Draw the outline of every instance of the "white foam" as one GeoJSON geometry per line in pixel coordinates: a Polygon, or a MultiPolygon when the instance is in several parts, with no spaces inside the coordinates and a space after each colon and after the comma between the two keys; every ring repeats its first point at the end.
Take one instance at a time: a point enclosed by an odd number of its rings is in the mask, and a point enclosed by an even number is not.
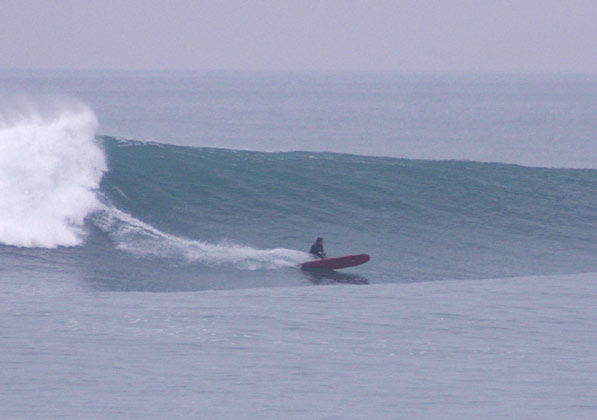
{"type": "Polygon", "coordinates": [[[237,268],[252,270],[259,269],[271,269],[295,266],[309,258],[307,254],[300,251],[282,248],[262,250],[231,243],[210,244],[206,242],[178,237],[161,231],[114,207],[108,206],[94,216],[94,223],[104,231],[109,233],[116,242],[116,247],[122,250],[141,257],[150,256],[160,258],[178,259],[186,263],[198,262],[208,265],[231,265],[237,268]]]}
{"type": "Polygon", "coordinates": [[[0,243],[22,247],[42,247],[73,246],[81,244],[84,236],[83,225],[86,217],[101,206],[96,196],[103,174],[107,169],[104,153],[96,143],[94,135],[98,125],[95,115],[87,106],[73,99],[61,98],[26,99],[20,98],[3,98],[0,105],[0,243]]]}

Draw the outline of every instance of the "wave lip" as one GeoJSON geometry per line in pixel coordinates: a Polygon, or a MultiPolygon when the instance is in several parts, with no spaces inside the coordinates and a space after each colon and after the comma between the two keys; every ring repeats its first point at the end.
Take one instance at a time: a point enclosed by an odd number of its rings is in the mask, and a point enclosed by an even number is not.
{"type": "Polygon", "coordinates": [[[0,222],[0,243],[13,246],[54,248],[60,246],[76,246],[82,243],[84,236],[83,224],[88,214],[102,207],[95,193],[99,188],[102,177],[107,168],[104,152],[96,143],[95,138],[98,122],[92,110],[81,102],[66,98],[55,98],[36,101],[20,98],[3,104],[0,113],[0,222]]]}

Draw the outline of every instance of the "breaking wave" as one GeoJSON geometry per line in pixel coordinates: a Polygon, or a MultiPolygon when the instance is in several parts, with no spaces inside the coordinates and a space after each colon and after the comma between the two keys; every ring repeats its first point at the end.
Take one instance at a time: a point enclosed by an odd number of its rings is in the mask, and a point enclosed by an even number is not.
{"type": "Polygon", "coordinates": [[[325,236],[328,256],[369,253],[374,262],[363,269],[380,281],[482,278],[596,271],[597,170],[559,169],[460,161],[423,161],[327,153],[303,152],[270,153],[178,146],[95,136],[98,124],[92,110],[74,99],[13,102],[12,106],[0,106],[0,244],[31,248],[81,247],[85,268],[111,279],[110,265],[117,264],[131,277],[162,276],[196,277],[198,271],[220,271],[223,266],[247,270],[274,269],[295,266],[309,257],[305,252],[315,237],[325,236]]]}
{"type": "Polygon", "coordinates": [[[84,225],[86,217],[102,206],[96,195],[103,175],[107,169],[105,154],[94,138],[98,123],[94,113],[85,105],[73,99],[63,98],[46,98],[34,100],[25,98],[4,99],[0,104],[0,230],[0,243],[22,247],[42,247],[49,248],[80,245],[84,239],[84,225]]]}

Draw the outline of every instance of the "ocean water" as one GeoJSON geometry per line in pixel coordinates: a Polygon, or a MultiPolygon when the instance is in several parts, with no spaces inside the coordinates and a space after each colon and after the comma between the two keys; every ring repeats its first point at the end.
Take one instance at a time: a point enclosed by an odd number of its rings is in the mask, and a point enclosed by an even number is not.
{"type": "Polygon", "coordinates": [[[597,287],[597,150],[595,146],[597,78],[586,76],[406,76],[363,74],[156,73],[8,71],[0,76],[0,348],[0,417],[11,419],[48,418],[468,418],[594,418],[597,360],[594,355],[597,287]],[[362,266],[334,272],[306,272],[297,268],[316,236],[323,236],[328,256],[369,253],[372,261],[362,266]]]}

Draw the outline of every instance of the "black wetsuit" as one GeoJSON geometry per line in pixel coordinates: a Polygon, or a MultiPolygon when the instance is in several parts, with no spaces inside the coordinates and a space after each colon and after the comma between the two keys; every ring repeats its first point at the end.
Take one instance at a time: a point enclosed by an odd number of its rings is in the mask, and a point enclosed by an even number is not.
{"type": "Polygon", "coordinates": [[[316,243],[313,244],[309,252],[309,253],[318,257],[322,259],[325,258],[325,253],[323,247],[323,245],[316,242],[316,243]]]}

